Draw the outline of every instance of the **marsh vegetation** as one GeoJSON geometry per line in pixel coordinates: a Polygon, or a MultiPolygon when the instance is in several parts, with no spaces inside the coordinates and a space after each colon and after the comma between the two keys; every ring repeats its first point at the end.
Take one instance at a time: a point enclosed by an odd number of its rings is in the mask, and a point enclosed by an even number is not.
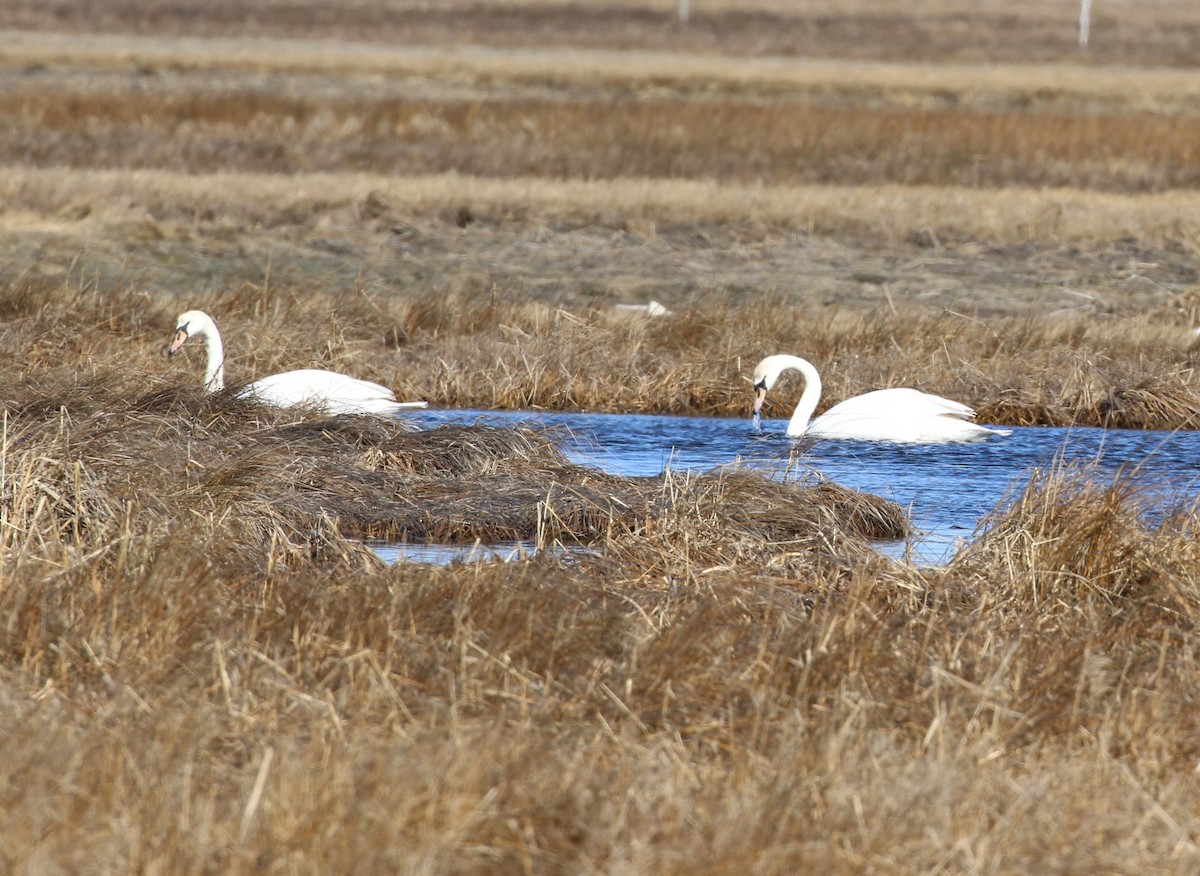
{"type": "MultiPolygon", "coordinates": [[[[870,549],[908,526],[902,507],[828,483],[782,483],[738,467],[628,479],[570,463],[549,432],[476,426],[418,431],[404,421],[264,409],[235,396],[263,374],[310,365],[344,371],[444,407],[747,415],[752,365],[769,352],[801,353],[822,369],[826,405],[871,388],[908,384],[972,403],[990,423],[1196,429],[1200,411],[1195,326],[1200,308],[1195,18],[1189,3],[1151,0],[1133,17],[1097,8],[1088,54],[1075,48],[1072,4],[910,3],[696,3],[685,27],[670,3],[226,3],[12,4],[0,65],[0,363],[0,705],[0,871],[38,873],[863,873],[1195,872],[1197,864],[1200,567],[1195,509],[1143,494],[1135,478],[1053,465],[1032,472],[944,567],[914,567],[870,549]],[[466,543],[514,538],[590,547],[506,564],[383,565],[359,540],[370,537],[466,543]],[[177,313],[196,306],[216,314],[226,338],[226,392],[203,393],[199,350],[163,357],[177,313]],[[669,318],[635,318],[613,306],[655,299],[673,311],[669,318]]],[[[795,404],[795,385],[773,393],[774,417],[795,404]]]]}

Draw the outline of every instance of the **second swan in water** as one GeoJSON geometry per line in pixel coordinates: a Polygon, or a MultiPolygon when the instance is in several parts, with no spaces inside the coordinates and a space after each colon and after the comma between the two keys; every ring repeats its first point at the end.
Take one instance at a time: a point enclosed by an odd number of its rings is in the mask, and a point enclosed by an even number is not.
{"type": "MultiPolygon", "coordinates": [[[[238,396],[263,404],[281,407],[305,405],[333,414],[375,414],[390,415],[404,409],[426,408],[425,401],[399,402],[391,389],[376,383],[355,378],[341,373],[316,369],[301,369],[268,376],[248,385],[238,396]]],[[[210,393],[224,389],[223,346],[219,331],[211,317],[203,311],[193,310],[181,314],[167,353],[173,356],[191,336],[203,338],[206,350],[205,387],[210,393]]]]}
{"type": "Polygon", "coordinates": [[[817,438],[902,442],[907,443],[939,443],[977,441],[996,435],[1009,435],[1011,431],[994,429],[970,422],[975,412],[965,404],[910,388],[881,389],[848,399],[836,405],[810,423],[810,418],[820,399],[822,384],[816,368],[808,361],[797,356],[782,354],[767,357],[757,364],[753,373],[754,391],[753,415],[757,424],[765,397],[785,370],[798,370],[805,379],[805,388],[788,425],[786,434],[790,437],[811,436],[817,438]]]}

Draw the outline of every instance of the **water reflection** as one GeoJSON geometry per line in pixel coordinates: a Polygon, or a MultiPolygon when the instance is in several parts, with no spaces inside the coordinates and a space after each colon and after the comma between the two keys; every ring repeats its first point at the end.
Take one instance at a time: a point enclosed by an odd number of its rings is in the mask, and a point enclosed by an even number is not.
{"type": "Polygon", "coordinates": [[[527,559],[539,553],[550,553],[562,556],[577,556],[591,551],[589,547],[573,544],[567,545],[557,542],[540,548],[534,541],[518,540],[489,544],[478,542],[470,544],[426,544],[369,540],[364,544],[386,563],[411,562],[444,565],[455,562],[468,563],[512,562],[527,559]]]}
{"type": "Polygon", "coordinates": [[[389,563],[404,561],[432,564],[448,564],[452,562],[507,562],[525,559],[537,552],[534,542],[514,541],[488,545],[477,543],[466,545],[393,543],[368,540],[367,545],[377,556],[389,563]]]}
{"type": "MultiPolygon", "coordinates": [[[[1094,464],[1101,475],[1136,468],[1136,482],[1167,505],[1190,501],[1200,492],[1200,433],[1030,427],[1015,427],[1011,436],[971,444],[911,445],[847,441],[804,442],[786,438],[783,420],[766,421],[761,432],[754,431],[748,418],[737,419],[636,415],[428,410],[404,415],[423,429],[449,423],[550,426],[563,434],[563,449],[572,461],[624,476],[656,476],[667,468],[677,471],[704,471],[736,461],[776,478],[827,478],[841,485],[882,496],[905,506],[917,530],[908,541],[879,546],[893,556],[929,563],[944,561],[962,541],[970,538],[985,515],[1021,489],[1033,469],[1050,467],[1057,460],[1094,464]]],[[[417,548],[405,547],[407,557],[417,548]]]]}

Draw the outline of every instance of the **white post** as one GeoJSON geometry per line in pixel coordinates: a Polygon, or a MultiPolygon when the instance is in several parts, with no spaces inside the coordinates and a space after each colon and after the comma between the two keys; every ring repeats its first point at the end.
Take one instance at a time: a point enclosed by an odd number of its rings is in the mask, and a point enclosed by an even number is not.
{"type": "Polygon", "coordinates": [[[679,5],[678,10],[679,20],[684,23],[688,22],[689,18],[689,8],[690,4],[689,0],[679,0],[679,5]]]}
{"type": "Polygon", "coordinates": [[[1090,26],[1091,0],[1081,0],[1079,24],[1079,47],[1084,48],[1088,45],[1090,26]]]}

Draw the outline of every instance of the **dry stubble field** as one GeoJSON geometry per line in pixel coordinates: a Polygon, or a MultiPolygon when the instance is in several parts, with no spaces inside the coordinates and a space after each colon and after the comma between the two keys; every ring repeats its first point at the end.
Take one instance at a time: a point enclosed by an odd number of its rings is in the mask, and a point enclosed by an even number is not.
{"type": "Polygon", "coordinates": [[[1137,488],[1077,470],[1039,471],[946,568],[915,568],[875,556],[866,540],[904,531],[903,509],[829,485],[782,485],[747,471],[629,481],[569,465],[544,434],[478,429],[412,433],[401,424],[283,413],[200,392],[197,356],[162,360],[176,313],[205,306],[225,328],[231,381],[313,363],[352,372],[440,405],[743,414],[749,367],[765,352],[802,352],[825,370],[830,402],[879,385],[914,384],[973,402],[989,422],[1195,428],[1200,254],[1200,18],[1184,0],[1097,2],[1089,50],[1077,50],[1073,3],[695,1],[686,26],[667,2],[88,3],[7,3],[0,41],[0,255],[4,416],[0,444],[0,871],[15,873],[1192,873],[1198,866],[1197,636],[1200,566],[1192,508],[1147,517],[1137,488]],[[519,537],[586,542],[596,553],[497,565],[381,567],[354,539],[362,535],[464,541],[519,537]],[[656,299],[675,311],[669,320],[621,320],[611,305],[656,299]]]}

